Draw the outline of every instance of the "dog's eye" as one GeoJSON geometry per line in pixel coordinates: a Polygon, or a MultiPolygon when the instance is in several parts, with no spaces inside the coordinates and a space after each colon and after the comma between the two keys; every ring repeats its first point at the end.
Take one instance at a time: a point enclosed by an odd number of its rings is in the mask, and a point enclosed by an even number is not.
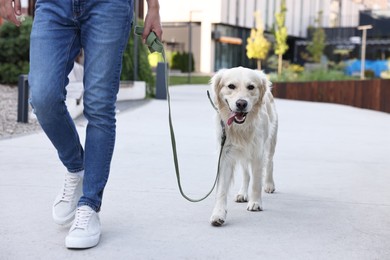
{"type": "Polygon", "coordinates": [[[230,85],[229,83],[228,88],[233,90],[234,88],[235,90],[235,85],[231,84],[230,85]]]}
{"type": "Polygon", "coordinates": [[[249,90],[253,90],[255,87],[252,85],[248,85],[250,86],[247,86],[248,91],[249,90]]]}

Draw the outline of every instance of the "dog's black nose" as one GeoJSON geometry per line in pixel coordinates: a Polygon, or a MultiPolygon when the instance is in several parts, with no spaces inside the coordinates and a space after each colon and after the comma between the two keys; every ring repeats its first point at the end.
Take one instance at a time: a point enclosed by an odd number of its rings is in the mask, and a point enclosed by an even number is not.
{"type": "Polygon", "coordinates": [[[240,99],[236,101],[236,107],[239,108],[237,109],[241,111],[245,110],[248,104],[247,101],[243,100],[244,99],[240,99]]]}

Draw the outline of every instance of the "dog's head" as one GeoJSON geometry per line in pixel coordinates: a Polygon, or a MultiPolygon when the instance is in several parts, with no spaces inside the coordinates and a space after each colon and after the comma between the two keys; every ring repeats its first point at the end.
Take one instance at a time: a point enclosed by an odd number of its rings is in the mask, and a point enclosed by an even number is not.
{"type": "Polygon", "coordinates": [[[233,123],[240,124],[244,123],[248,115],[253,114],[258,112],[262,102],[263,97],[268,88],[270,90],[271,83],[267,78],[265,74],[261,71],[240,67],[237,68],[225,69],[219,71],[212,77],[211,82],[212,90],[214,93],[214,101],[220,113],[222,118],[229,126],[233,123]]]}

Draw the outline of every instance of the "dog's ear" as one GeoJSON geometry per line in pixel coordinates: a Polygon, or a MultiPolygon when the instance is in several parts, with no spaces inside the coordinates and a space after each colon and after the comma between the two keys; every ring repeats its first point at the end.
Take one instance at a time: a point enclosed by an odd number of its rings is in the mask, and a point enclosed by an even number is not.
{"type": "Polygon", "coordinates": [[[262,86],[264,86],[265,90],[270,90],[272,85],[271,80],[270,82],[266,74],[262,71],[256,70],[256,71],[258,75],[258,77],[262,86]]]}
{"type": "Polygon", "coordinates": [[[272,83],[268,80],[267,75],[262,71],[256,70],[256,71],[261,88],[260,90],[261,92],[260,94],[261,100],[263,99],[264,95],[266,92],[271,90],[272,83]]]}
{"type": "Polygon", "coordinates": [[[221,88],[221,82],[223,75],[226,70],[227,69],[220,69],[210,80],[211,90],[211,94],[214,100],[214,102],[218,102],[217,99],[217,94],[221,88]]]}

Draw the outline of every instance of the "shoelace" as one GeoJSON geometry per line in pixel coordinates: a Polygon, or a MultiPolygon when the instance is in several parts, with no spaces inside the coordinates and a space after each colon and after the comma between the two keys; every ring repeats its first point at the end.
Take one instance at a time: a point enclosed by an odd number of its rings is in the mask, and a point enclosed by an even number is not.
{"type": "Polygon", "coordinates": [[[77,186],[79,181],[79,177],[77,176],[72,176],[69,174],[67,174],[65,179],[63,192],[61,200],[64,201],[70,202],[73,199],[75,190],[77,186]]]}
{"type": "Polygon", "coordinates": [[[93,212],[93,210],[86,209],[86,208],[81,207],[77,209],[76,216],[74,224],[74,229],[85,229],[87,226],[90,218],[93,212]]]}

